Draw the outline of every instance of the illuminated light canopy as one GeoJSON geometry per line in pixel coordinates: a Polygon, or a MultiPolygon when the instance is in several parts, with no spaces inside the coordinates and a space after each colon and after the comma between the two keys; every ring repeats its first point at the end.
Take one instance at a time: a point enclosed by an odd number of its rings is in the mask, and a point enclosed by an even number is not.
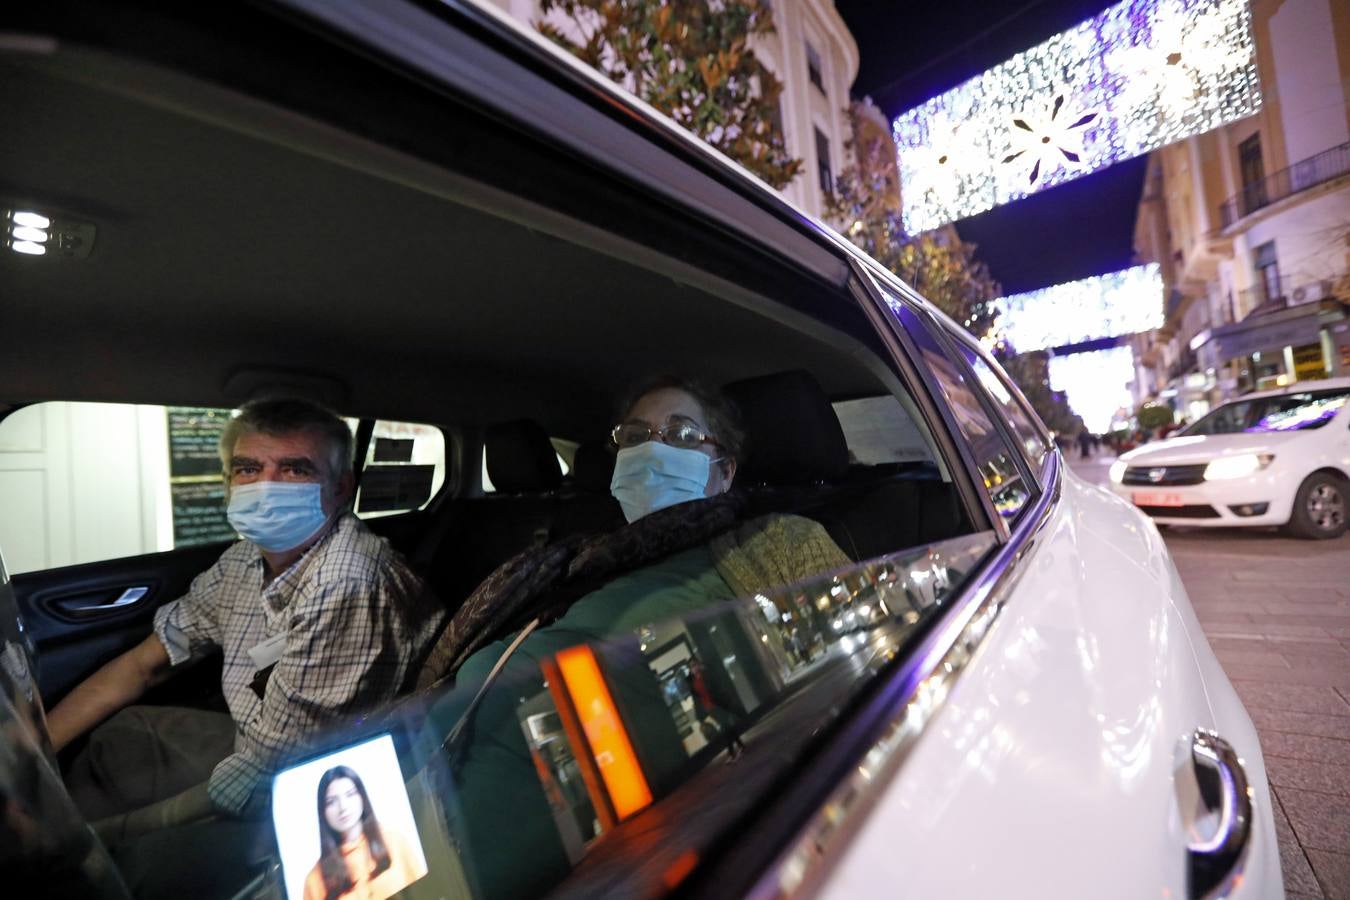
{"type": "Polygon", "coordinates": [[[911,233],[922,232],[1017,199],[1258,112],[1261,98],[1246,0],[1127,0],[897,117],[892,125],[899,155],[905,228],[911,233]]]}
{"type": "Polygon", "coordinates": [[[1051,389],[1065,393],[1070,408],[1083,419],[1085,427],[1094,434],[1108,432],[1116,413],[1119,409],[1132,410],[1133,400],[1129,386],[1135,375],[1132,349],[1128,347],[1117,347],[1111,349],[1051,357],[1049,361],[1049,373],[1051,389]]]}
{"type": "Polygon", "coordinates": [[[1164,324],[1164,292],[1159,265],[1155,263],[997,299],[990,304],[996,313],[1000,335],[1018,353],[1064,346],[1101,338],[1116,337],[1159,328],[1164,324]]]}

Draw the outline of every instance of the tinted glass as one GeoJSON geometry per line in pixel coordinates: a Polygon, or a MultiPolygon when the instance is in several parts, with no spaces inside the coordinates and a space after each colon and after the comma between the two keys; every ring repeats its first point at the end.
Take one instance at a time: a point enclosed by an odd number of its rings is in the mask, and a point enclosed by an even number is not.
{"type": "Polygon", "coordinates": [[[1199,420],[1182,433],[1189,435],[1204,435],[1309,430],[1323,427],[1338,413],[1350,397],[1350,391],[1335,390],[1281,395],[1225,404],[1199,420]]]}
{"type": "MultiPolygon", "coordinates": [[[[468,658],[454,684],[412,697],[377,721],[330,735],[313,748],[315,754],[355,749],[382,733],[394,735],[400,778],[388,779],[370,801],[425,861],[401,897],[537,897],[560,886],[568,896],[653,896],[667,892],[683,860],[700,857],[727,838],[727,832],[809,764],[811,745],[849,705],[946,607],[997,542],[985,532],[898,553],[740,600],[716,602],[675,617],[653,614],[673,607],[672,598],[635,592],[623,624],[614,629],[571,615],[530,635],[512,654],[503,640],[468,658]],[[406,790],[412,821],[397,811],[406,790]]],[[[275,812],[290,832],[316,831],[314,807],[275,812]]],[[[317,841],[283,871],[288,885],[301,881],[317,855],[317,841]]],[[[324,764],[299,764],[312,770],[297,796],[311,797],[324,764]]]]}
{"type": "Polygon", "coordinates": [[[1033,422],[1030,415],[1013,394],[1003,375],[990,366],[983,358],[968,348],[962,347],[972,368],[1015,433],[1033,467],[1039,471],[1048,450],[1040,431],[1033,422]]]}
{"type": "Polygon", "coordinates": [[[1032,498],[1033,488],[1025,482],[1017,462],[1016,451],[1007,443],[986,412],[975,389],[968,383],[962,368],[934,339],[928,328],[909,307],[883,289],[882,294],[917,346],[921,358],[943,393],[961,434],[966,440],[978,470],[983,487],[998,514],[1007,520],[1015,520],[1032,498]]]}

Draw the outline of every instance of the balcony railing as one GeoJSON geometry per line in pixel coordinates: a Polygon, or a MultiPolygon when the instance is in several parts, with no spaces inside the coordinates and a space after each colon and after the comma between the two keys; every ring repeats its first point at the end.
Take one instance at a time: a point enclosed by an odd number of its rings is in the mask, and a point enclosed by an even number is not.
{"type": "Polygon", "coordinates": [[[1228,227],[1247,215],[1292,195],[1342,175],[1350,174],[1350,143],[1346,143],[1304,160],[1244,187],[1241,191],[1222,204],[1220,214],[1223,229],[1228,227]]]}

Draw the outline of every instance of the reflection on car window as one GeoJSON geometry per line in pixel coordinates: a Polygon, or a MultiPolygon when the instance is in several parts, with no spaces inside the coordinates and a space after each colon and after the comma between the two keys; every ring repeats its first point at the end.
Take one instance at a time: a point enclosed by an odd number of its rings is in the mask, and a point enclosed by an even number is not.
{"type": "Polygon", "coordinates": [[[1292,431],[1316,429],[1325,426],[1345,404],[1350,396],[1350,390],[1332,390],[1281,395],[1225,404],[1199,420],[1182,433],[1189,435],[1203,435],[1292,431]]]}
{"type": "MultiPolygon", "coordinates": [[[[742,600],[719,602],[675,618],[637,619],[619,634],[578,628],[547,628],[531,634],[493,677],[486,668],[460,680],[453,690],[436,689],[407,702],[376,728],[402,729],[403,769],[429,869],[417,896],[532,897],[553,889],[586,860],[570,889],[578,897],[601,892],[587,877],[636,879],[624,885],[606,882],[607,893],[636,896],[654,893],[640,878],[660,879],[683,856],[703,854],[724,829],[764,802],[766,792],[802,762],[808,743],[889,661],[909,651],[911,638],[951,600],[997,542],[989,531],[899,553],[742,600]],[[632,865],[632,840],[642,840],[645,866],[632,865]]],[[[341,735],[329,747],[352,744],[370,736],[369,732],[341,735]]]]}
{"type": "Polygon", "coordinates": [[[1039,430],[1034,424],[1025,408],[1017,400],[998,373],[986,363],[984,359],[972,350],[963,347],[974,372],[1006,417],[1028,457],[1037,471],[1043,463],[1048,450],[1039,430]]]}
{"type": "Polygon", "coordinates": [[[1014,520],[1031,500],[1031,489],[1024,481],[1012,450],[989,418],[976,393],[967,382],[959,366],[934,342],[926,327],[918,321],[904,303],[882,291],[883,296],[916,342],[923,361],[934,376],[948,403],[958,427],[968,442],[981,476],[984,488],[998,514],[1005,519],[1014,520]]]}

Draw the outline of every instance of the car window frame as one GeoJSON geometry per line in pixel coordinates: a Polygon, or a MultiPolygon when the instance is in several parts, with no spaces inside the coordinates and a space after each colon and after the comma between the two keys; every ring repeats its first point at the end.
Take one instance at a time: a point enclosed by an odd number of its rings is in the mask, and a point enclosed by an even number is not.
{"type": "MultiPolygon", "coordinates": [[[[969,441],[960,427],[941,386],[926,365],[918,368],[931,400],[937,407],[950,439],[954,436],[971,490],[979,497],[980,506],[1002,540],[1006,541],[1027,517],[1024,510],[1032,508],[1047,489],[1051,479],[1046,471],[1036,472],[1027,457],[1021,443],[959,349],[952,342],[957,339],[948,331],[940,317],[929,309],[929,305],[893,274],[872,264],[857,263],[858,270],[871,280],[874,291],[867,296],[890,332],[905,332],[899,339],[911,359],[917,358],[918,343],[928,343],[930,351],[939,353],[957,368],[1002,440],[1011,450],[1010,457],[1028,489],[1029,497],[1022,510],[1009,522],[995,510],[992,497],[986,489],[969,441]],[[887,301],[883,292],[894,297],[903,306],[903,314],[887,301]]],[[[1043,424],[1033,416],[1042,440],[1048,443],[1043,424]]]]}
{"type": "Polygon", "coordinates": [[[1033,506],[1043,491],[1043,486],[1015,430],[1002,413],[997,403],[979,377],[961,348],[966,343],[936,316],[929,312],[927,325],[934,331],[937,342],[947,348],[947,358],[956,366],[968,389],[977,399],[1001,440],[1023,483],[1028,489],[1028,499],[1012,517],[1009,526],[1011,532],[1024,517],[1025,511],[1033,506]]]}
{"type": "Polygon", "coordinates": [[[893,295],[903,304],[906,312],[915,317],[918,338],[932,342],[932,335],[923,325],[920,308],[908,294],[909,289],[897,279],[881,278],[866,264],[853,257],[849,262],[854,273],[848,284],[904,377],[920,412],[927,419],[927,425],[961,498],[975,530],[992,529],[1002,543],[1010,537],[1007,524],[997,512],[987,492],[981,489],[977,462],[933,373],[920,362],[920,349],[911,325],[901,321],[891,309],[883,292],[893,295]]]}
{"type": "Polygon", "coordinates": [[[1013,440],[1018,453],[1024,460],[1040,485],[1047,463],[1043,459],[1038,473],[1035,464],[1027,455],[1016,426],[1004,419],[998,399],[990,396],[989,392],[964,356],[962,348],[967,349],[984,363],[1011,397],[1014,404],[1020,408],[1035,431],[1035,435],[1045,448],[1047,457],[1056,447],[1041,419],[1036,415],[1015,383],[978,342],[969,336],[956,333],[950,325],[944,330],[976,382],[995,412],[1001,426],[1013,440]]]}

